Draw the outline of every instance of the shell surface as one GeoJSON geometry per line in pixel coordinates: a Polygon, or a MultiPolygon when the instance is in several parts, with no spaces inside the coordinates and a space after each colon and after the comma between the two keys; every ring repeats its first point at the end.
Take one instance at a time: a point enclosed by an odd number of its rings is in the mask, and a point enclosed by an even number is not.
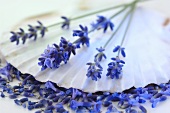
{"type": "MultiPolygon", "coordinates": [[[[113,51],[114,47],[120,44],[124,31],[124,29],[127,23],[127,19],[124,25],[114,38],[110,41],[108,47],[107,45],[105,53],[107,56],[107,60],[102,60],[101,64],[103,68],[102,78],[96,82],[86,77],[87,70],[88,66],[85,64],[88,62],[93,62],[95,53],[97,53],[96,48],[98,48],[106,43],[107,39],[109,39],[112,32],[107,33],[105,34],[96,32],[90,35],[90,47],[83,47],[77,51],[77,55],[71,57],[68,63],[64,65],[57,69],[47,69],[44,71],[40,71],[41,66],[38,66],[38,59],[48,44],[59,43],[60,37],[63,32],[58,36],[56,36],[56,33],[47,34],[47,36],[43,38],[40,38],[36,41],[28,41],[25,45],[21,45],[17,46],[9,41],[9,35],[3,36],[3,38],[0,42],[0,49],[3,55],[7,61],[17,68],[23,73],[28,73],[35,76],[37,80],[44,82],[49,80],[56,83],[62,87],[68,88],[72,87],[80,89],[86,92],[107,91],[113,92],[118,91],[118,92],[133,87],[143,87],[151,83],[157,83],[155,84],[163,83],[167,82],[170,78],[170,53],[167,51],[170,50],[170,33],[166,31],[165,27],[161,25],[165,20],[165,16],[153,11],[141,8],[138,8],[135,13],[131,26],[129,30],[123,46],[126,48],[127,57],[123,59],[126,63],[123,69],[123,77],[118,80],[113,80],[107,77],[106,76],[108,63],[112,62],[110,58],[117,56],[113,51]]],[[[66,38],[72,41],[77,39],[70,36],[66,38]]],[[[118,22],[119,25],[119,19],[115,20],[115,26],[118,22]]]]}

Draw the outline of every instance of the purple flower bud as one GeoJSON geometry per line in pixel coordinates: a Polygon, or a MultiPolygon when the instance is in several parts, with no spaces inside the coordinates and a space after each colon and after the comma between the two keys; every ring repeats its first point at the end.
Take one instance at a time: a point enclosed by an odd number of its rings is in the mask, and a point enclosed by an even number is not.
{"type": "Polygon", "coordinates": [[[39,104],[35,104],[34,107],[35,108],[43,108],[45,106],[41,103],[37,103],[39,104]]]}
{"type": "Polygon", "coordinates": [[[97,18],[96,23],[93,23],[91,24],[93,29],[95,29],[93,30],[97,29],[95,30],[104,29],[103,32],[105,33],[106,32],[108,27],[110,27],[111,31],[112,29],[113,31],[114,25],[110,20],[110,19],[105,18],[107,17],[102,16],[98,16],[98,20],[97,18]]]}
{"type": "Polygon", "coordinates": [[[116,46],[113,50],[113,52],[117,52],[120,48],[120,46],[116,46]]]}
{"type": "Polygon", "coordinates": [[[16,95],[12,94],[14,95],[9,95],[9,98],[12,99],[16,99],[17,97],[17,95],[16,95]]]}
{"type": "Polygon", "coordinates": [[[77,46],[78,43],[78,45],[82,44],[83,46],[85,43],[88,48],[90,44],[89,41],[90,40],[88,36],[88,28],[86,26],[84,27],[81,25],[79,25],[79,26],[81,30],[73,30],[73,36],[79,36],[80,38],[74,42],[77,46]]]}
{"type": "Polygon", "coordinates": [[[65,29],[69,29],[70,23],[70,19],[66,18],[68,17],[63,16],[60,18],[64,19],[64,21],[62,25],[63,30],[65,27],[65,29]]]}
{"type": "Polygon", "coordinates": [[[35,96],[33,93],[25,92],[24,91],[23,96],[27,97],[31,97],[35,96]]]}
{"type": "Polygon", "coordinates": [[[52,99],[56,97],[56,94],[51,94],[46,98],[51,99],[52,99]]]}
{"type": "Polygon", "coordinates": [[[29,105],[28,108],[28,110],[30,110],[34,109],[34,105],[29,105]]]}
{"type": "Polygon", "coordinates": [[[19,100],[21,101],[20,102],[24,103],[24,102],[28,101],[28,98],[23,98],[19,100]]]}
{"type": "Polygon", "coordinates": [[[24,107],[22,108],[26,108],[26,103],[25,103],[21,105],[24,107]]]}
{"type": "Polygon", "coordinates": [[[4,98],[5,98],[5,96],[3,92],[1,90],[1,97],[4,98]]]}
{"type": "Polygon", "coordinates": [[[141,108],[142,113],[147,113],[147,111],[144,107],[140,105],[139,108],[140,110],[141,108]]]}
{"type": "Polygon", "coordinates": [[[16,104],[20,106],[23,104],[19,101],[21,100],[16,99],[14,100],[15,104],[16,104]]]}

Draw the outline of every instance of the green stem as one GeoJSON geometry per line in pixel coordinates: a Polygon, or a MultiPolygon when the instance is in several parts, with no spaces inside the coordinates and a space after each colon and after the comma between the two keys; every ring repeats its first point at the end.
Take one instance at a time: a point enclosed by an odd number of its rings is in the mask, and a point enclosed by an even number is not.
{"type": "MultiPolygon", "coordinates": [[[[75,17],[69,20],[72,21],[85,17],[93,15],[99,13],[104,12],[109,10],[116,9],[122,7],[126,7],[130,6],[133,2],[131,3],[123,4],[112,7],[100,10],[93,12],[83,15],[75,17]]],[[[61,24],[64,22],[60,22],[58,23],[57,23],[47,26],[47,28],[50,28],[61,24]]]]}
{"type": "MultiPolygon", "coordinates": [[[[135,12],[136,4],[133,4],[131,11],[131,15],[130,18],[128,22],[128,24],[126,28],[125,32],[123,36],[123,38],[121,42],[120,47],[121,48],[125,40],[127,32],[128,32],[130,25],[131,24],[134,13],[135,12]]],[[[119,57],[120,51],[120,49],[119,49],[117,57],[118,55],[119,57]]]]}
{"type": "Polygon", "coordinates": [[[103,48],[107,48],[106,47],[109,43],[111,40],[115,35],[123,24],[128,15],[131,13],[131,10],[129,11],[128,12],[124,17],[115,31],[107,41],[103,47],[103,48]]]}
{"type": "MultiPolygon", "coordinates": [[[[93,15],[99,13],[114,9],[115,9],[125,6],[123,7],[127,7],[131,5],[135,2],[140,2],[151,1],[149,0],[136,0],[130,3],[126,3],[112,7],[111,7],[104,9],[93,12],[83,15],[75,17],[70,19],[70,21],[72,21],[85,17],[93,15]]],[[[63,23],[64,22],[60,22],[53,24],[46,27],[49,28],[54,27],[63,23]]]]}
{"type": "MultiPolygon", "coordinates": [[[[121,10],[117,12],[117,13],[110,17],[110,19],[114,18],[115,17],[119,14],[122,13],[126,8],[127,10],[127,6],[126,6],[121,10]]],[[[80,36],[80,38],[74,41],[73,44],[80,40],[81,38],[80,36]]],[[[89,31],[87,32],[90,33],[94,31],[96,29],[93,29],[89,31]]]]}
{"type": "Polygon", "coordinates": [[[63,23],[64,22],[60,22],[58,23],[57,23],[47,26],[47,28],[51,28],[52,27],[57,26],[63,23]]]}
{"type": "Polygon", "coordinates": [[[109,18],[112,19],[124,11],[129,7],[127,6],[124,7],[124,8],[109,18]]]}

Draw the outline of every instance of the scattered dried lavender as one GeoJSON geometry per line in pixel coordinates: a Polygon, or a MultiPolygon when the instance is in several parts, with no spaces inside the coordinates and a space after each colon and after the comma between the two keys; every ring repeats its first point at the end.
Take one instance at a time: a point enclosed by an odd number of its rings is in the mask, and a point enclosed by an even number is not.
{"type": "MultiPolygon", "coordinates": [[[[17,105],[30,110],[36,109],[38,110],[34,113],[55,113],[53,112],[61,113],[66,113],[70,112],[65,109],[65,104],[69,107],[74,111],[78,113],[82,113],[86,112],[93,113],[99,113],[102,111],[102,107],[107,107],[107,109],[106,113],[114,113],[112,112],[122,113],[123,111],[127,113],[134,113],[138,112],[147,113],[147,111],[143,106],[143,104],[147,102],[146,101],[150,102],[152,107],[155,108],[159,104],[162,102],[167,100],[167,96],[170,96],[170,82],[166,83],[167,84],[153,85],[149,85],[143,88],[142,87],[136,88],[132,88],[126,91],[119,93],[115,92],[115,93],[104,92],[88,93],[82,91],[74,88],[67,89],[59,87],[54,83],[48,81],[45,83],[40,82],[36,80],[35,79],[32,75],[26,74],[20,74],[20,78],[22,79],[19,84],[12,86],[11,87],[10,82],[7,78],[8,78],[5,73],[1,72],[1,74],[6,75],[3,77],[0,76],[0,95],[3,99],[7,97],[11,99],[14,99],[14,103],[17,105]],[[35,98],[40,100],[34,102],[29,99],[30,98],[35,98]],[[121,109],[121,111],[117,109],[117,107],[121,109]]],[[[7,66],[14,70],[7,70],[8,73],[12,71],[14,72],[15,68],[11,65],[8,63],[5,67],[0,70],[5,70],[7,66]]],[[[14,76],[13,79],[16,79],[16,76],[14,76]]]]}

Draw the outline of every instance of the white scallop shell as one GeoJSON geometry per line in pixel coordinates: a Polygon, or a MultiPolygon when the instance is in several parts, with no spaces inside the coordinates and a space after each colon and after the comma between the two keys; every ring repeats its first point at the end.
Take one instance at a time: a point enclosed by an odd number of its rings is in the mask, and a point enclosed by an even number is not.
{"type": "MultiPolygon", "coordinates": [[[[126,38],[124,45],[127,57],[123,59],[126,63],[123,69],[123,75],[122,79],[117,80],[113,80],[105,76],[107,72],[108,63],[111,62],[110,58],[117,56],[112,51],[114,47],[120,44],[124,31],[125,25],[127,24],[127,20],[124,26],[110,42],[106,49],[105,53],[107,56],[107,60],[102,61],[101,64],[104,69],[102,77],[99,81],[93,81],[86,77],[87,68],[86,63],[88,62],[92,62],[96,53],[97,53],[96,48],[104,45],[107,40],[110,36],[111,32],[104,34],[100,32],[96,32],[91,35],[90,44],[90,48],[84,47],[77,51],[77,56],[73,56],[72,55],[67,65],[62,65],[59,69],[52,70],[47,68],[45,71],[40,71],[40,67],[38,65],[38,59],[48,44],[59,43],[60,38],[61,34],[67,32],[61,32],[60,36],[56,36],[56,33],[47,34],[45,38],[39,38],[36,42],[32,41],[28,41],[25,45],[21,45],[17,46],[9,41],[9,35],[3,36],[3,39],[0,40],[0,49],[7,61],[17,68],[23,73],[28,73],[34,75],[36,79],[44,82],[49,80],[54,82],[63,87],[68,88],[72,87],[80,89],[87,92],[106,91],[114,92],[117,91],[122,91],[129,88],[134,87],[142,87],[152,83],[158,84],[163,82],[167,82],[170,78],[170,40],[170,34],[165,27],[161,26],[165,20],[165,17],[156,12],[140,8],[139,7],[135,13],[134,18],[126,38]]],[[[77,39],[70,37],[71,38],[65,37],[71,41],[77,39]]],[[[115,26],[120,21],[119,19],[115,20],[115,26]]]]}

